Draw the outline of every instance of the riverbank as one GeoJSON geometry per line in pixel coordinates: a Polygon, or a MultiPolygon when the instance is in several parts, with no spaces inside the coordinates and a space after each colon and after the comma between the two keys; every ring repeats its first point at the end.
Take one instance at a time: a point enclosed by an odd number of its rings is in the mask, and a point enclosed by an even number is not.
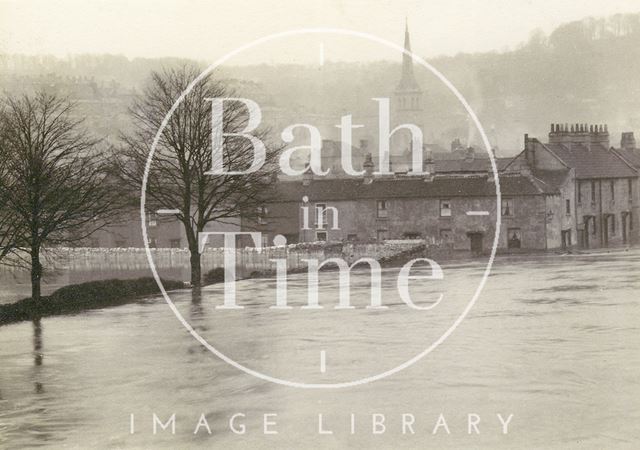
{"type": "MultiPolygon", "coordinates": [[[[142,297],[159,293],[160,291],[154,279],[150,277],[127,280],[114,279],[94,281],[62,287],[48,296],[43,296],[39,301],[35,301],[31,298],[26,298],[14,303],[0,305],[0,326],[11,323],[57,315],[74,314],[87,310],[101,308],[117,306],[132,302],[142,297]]],[[[163,280],[163,285],[167,291],[184,287],[182,282],[171,280],[163,280]]]]}

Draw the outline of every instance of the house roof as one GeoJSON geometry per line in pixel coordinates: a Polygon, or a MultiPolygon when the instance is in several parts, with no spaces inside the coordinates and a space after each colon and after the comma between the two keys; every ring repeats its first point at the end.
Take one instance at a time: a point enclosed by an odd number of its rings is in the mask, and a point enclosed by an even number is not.
{"type": "MultiPolygon", "coordinates": [[[[306,195],[312,201],[331,201],[365,199],[396,198],[431,198],[468,197],[492,197],[496,195],[495,183],[486,176],[448,177],[441,177],[437,176],[431,181],[426,181],[421,177],[383,178],[374,178],[372,182],[367,184],[361,179],[352,178],[348,179],[319,179],[313,180],[306,186],[300,181],[284,181],[273,185],[276,190],[275,196],[279,201],[298,202],[306,195]]],[[[500,187],[502,196],[522,196],[539,195],[547,193],[556,193],[556,191],[543,183],[522,175],[506,175],[500,177],[500,187]]]]}
{"type": "Polygon", "coordinates": [[[623,159],[636,168],[640,168],[640,149],[624,149],[614,149],[623,159]]]}
{"type": "Polygon", "coordinates": [[[563,161],[566,165],[575,169],[576,178],[616,178],[633,177],[637,176],[637,172],[616,153],[598,144],[592,144],[588,147],[582,144],[574,143],[570,145],[559,143],[542,144],[551,151],[563,161]]]}
{"type": "MultiPolygon", "coordinates": [[[[461,159],[451,159],[435,160],[436,173],[450,173],[455,172],[459,173],[470,172],[488,172],[492,170],[491,164],[489,158],[483,157],[485,158],[461,159]]],[[[508,163],[514,158],[508,157],[506,158],[495,158],[496,166],[499,171],[505,168],[508,163]]]]}
{"type": "Polygon", "coordinates": [[[536,169],[532,174],[534,179],[533,180],[542,192],[551,194],[558,192],[559,188],[564,185],[570,173],[570,169],[558,170],[544,170],[536,169]]]}

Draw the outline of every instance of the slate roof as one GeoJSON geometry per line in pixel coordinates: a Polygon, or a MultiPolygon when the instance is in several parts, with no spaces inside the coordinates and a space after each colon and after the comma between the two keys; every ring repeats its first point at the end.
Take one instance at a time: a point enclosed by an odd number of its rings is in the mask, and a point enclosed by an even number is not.
{"type": "Polygon", "coordinates": [[[570,172],[570,169],[560,170],[541,170],[537,169],[532,173],[534,180],[533,180],[542,192],[550,194],[558,192],[559,188],[564,185],[570,172]]]}
{"type": "MultiPolygon", "coordinates": [[[[455,172],[459,173],[470,172],[487,172],[491,171],[491,164],[489,158],[461,159],[435,160],[435,164],[436,172],[441,173],[450,173],[455,172]]],[[[514,158],[512,157],[505,158],[496,158],[496,166],[499,171],[505,168],[508,163],[514,158]]]]}
{"type": "Polygon", "coordinates": [[[614,149],[618,154],[630,164],[636,168],[640,168],[640,149],[614,149]]]}
{"type": "Polygon", "coordinates": [[[588,147],[584,145],[574,143],[570,145],[558,143],[542,144],[551,151],[563,161],[569,167],[575,168],[576,178],[614,178],[633,177],[637,176],[637,172],[620,158],[618,154],[598,144],[592,144],[588,147]]]}
{"type": "MultiPolygon", "coordinates": [[[[313,201],[331,201],[365,199],[396,198],[432,198],[469,197],[496,196],[495,184],[485,176],[463,177],[436,177],[431,181],[426,181],[421,177],[391,178],[374,178],[370,184],[364,183],[363,179],[319,179],[313,180],[305,187],[301,181],[284,181],[273,185],[276,190],[275,196],[279,201],[300,202],[302,197],[306,195],[313,201]]],[[[499,177],[502,196],[522,196],[539,195],[545,193],[557,193],[553,189],[547,186],[541,188],[540,183],[528,177],[520,175],[510,175],[499,177]]]]}

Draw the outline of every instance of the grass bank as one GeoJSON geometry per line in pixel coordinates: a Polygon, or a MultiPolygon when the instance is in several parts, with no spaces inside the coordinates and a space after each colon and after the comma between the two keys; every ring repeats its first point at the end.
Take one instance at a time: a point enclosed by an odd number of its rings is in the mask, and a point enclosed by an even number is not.
{"type": "MultiPolygon", "coordinates": [[[[139,297],[156,294],[160,292],[155,280],[150,277],[126,280],[115,279],[95,281],[66,286],[57,290],[48,296],[43,296],[40,301],[35,301],[30,297],[11,304],[0,305],[0,325],[49,316],[78,313],[87,310],[122,305],[131,302],[139,297]]],[[[182,288],[183,282],[169,280],[162,280],[166,290],[182,288]]]]}

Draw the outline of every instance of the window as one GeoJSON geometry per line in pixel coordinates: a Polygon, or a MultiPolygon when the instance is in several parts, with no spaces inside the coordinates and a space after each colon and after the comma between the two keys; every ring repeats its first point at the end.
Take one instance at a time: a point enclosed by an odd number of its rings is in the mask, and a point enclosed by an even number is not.
{"type": "Polygon", "coordinates": [[[179,239],[171,239],[170,242],[170,247],[173,248],[180,248],[181,246],[181,240],[179,239]]]}
{"type": "Polygon", "coordinates": [[[421,238],[421,234],[418,232],[410,231],[406,231],[408,232],[403,232],[402,237],[404,239],[412,240],[415,239],[419,239],[421,238]]]}
{"type": "Polygon", "coordinates": [[[632,230],[633,230],[633,217],[632,212],[630,212],[628,213],[629,221],[629,229],[632,230]]]}
{"type": "Polygon", "coordinates": [[[577,185],[578,191],[578,195],[577,200],[578,204],[581,204],[582,202],[582,183],[580,182],[579,181],[577,185]]]}
{"type": "Polygon", "coordinates": [[[616,181],[612,180],[610,182],[610,191],[611,201],[614,201],[615,199],[615,182],[616,181]]]}
{"type": "Polygon", "coordinates": [[[154,213],[149,213],[149,227],[156,227],[157,225],[157,215],[154,213]]]}
{"type": "Polygon", "coordinates": [[[566,199],[565,202],[565,209],[566,215],[571,215],[571,204],[570,199],[566,199]]]}
{"type": "Polygon", "coordinates": [[[264,206],[261,206],[257,208],[257,222],[259,225],[263,225],[267,224],[267,222],[268,208],[264,206]]]}
{"type": "Polygon", "coordinates": [[[608,221],[610,233],[611,235],[615,235],[616,233],[616,228],[615,217],[613,214],[608,216],[608,221]]]}
{"type": "Polygon", "coordinates": [[[513,216],[514,212],[514,204],[513,199],[505,198],[507,199],[502,199],[501,206],[501,215],[504,216],[513,216]]]}
{"type": "Polygon", "coordinates": [[[315,205],[316,217],[316,224],[318,228],[323,228],[324,226],[327,222],[327,205],[324,203],[316,203],[315,205]]]}
{"type": "Polygon", "coordinates": [[[596,203],[596,185],[595,181],[591,181],[591,201],[592,203],[596,203]]]}
{"type": "Polygon", "coordinates": [[[317,231],[316,234],[316,241],[320,241],[325,242],[327,241],[327,232],[325,231],[317,231]]]}
{"type": "Polygon", "coordinates": [[[632,201],[633,195],[633,188],[632,181],[633,181],[630,177],[628,180],[628,200],[631,204],[632,201]]]}
{"type": "Polygon", "coordinates": [[[387,230],[377,230],[377,238],[378,242],[382,242],[387,239],[387,230]]]}
{"type": "Polygon", "coordinates": [[[440,237],[440,240],[445,244],[453,244],[453,241],[454,242],[452,229],[440,229],[439,233],[440,237]]]}
{"type": "Polygon", "coordinates": [[[377,200],[377,217],[380,218],[387,218],[388,216],[387,204],[386,200],[377,200]]]}
{"type": "Polygon", "coordinates": [[[331,211],[331,217],[332,221],[331,228],[335,230],[339,229],[338,224],[338,212],[337,208],[332,206],[328,206],[324,203],[315,203],[316,219],[316,224],[317,228],[321,229],[325,229],[325,226],[329,227],[328,218],[329,220],[329,211],[331,211]]]}
{"type": "Polygon", "coordinates": [[[510,228],[508,229],[507,238],[508,238],[507,245],[509,249],[517,248],[521,248],[521,232],[520,228],[510,228]]]}
{"type": "Polygon", "coordinates": [[[450,217],[452,213],[451,205],[451,201],[449,200],[440,200],[440,216],[443,217],[450,217]]]}

